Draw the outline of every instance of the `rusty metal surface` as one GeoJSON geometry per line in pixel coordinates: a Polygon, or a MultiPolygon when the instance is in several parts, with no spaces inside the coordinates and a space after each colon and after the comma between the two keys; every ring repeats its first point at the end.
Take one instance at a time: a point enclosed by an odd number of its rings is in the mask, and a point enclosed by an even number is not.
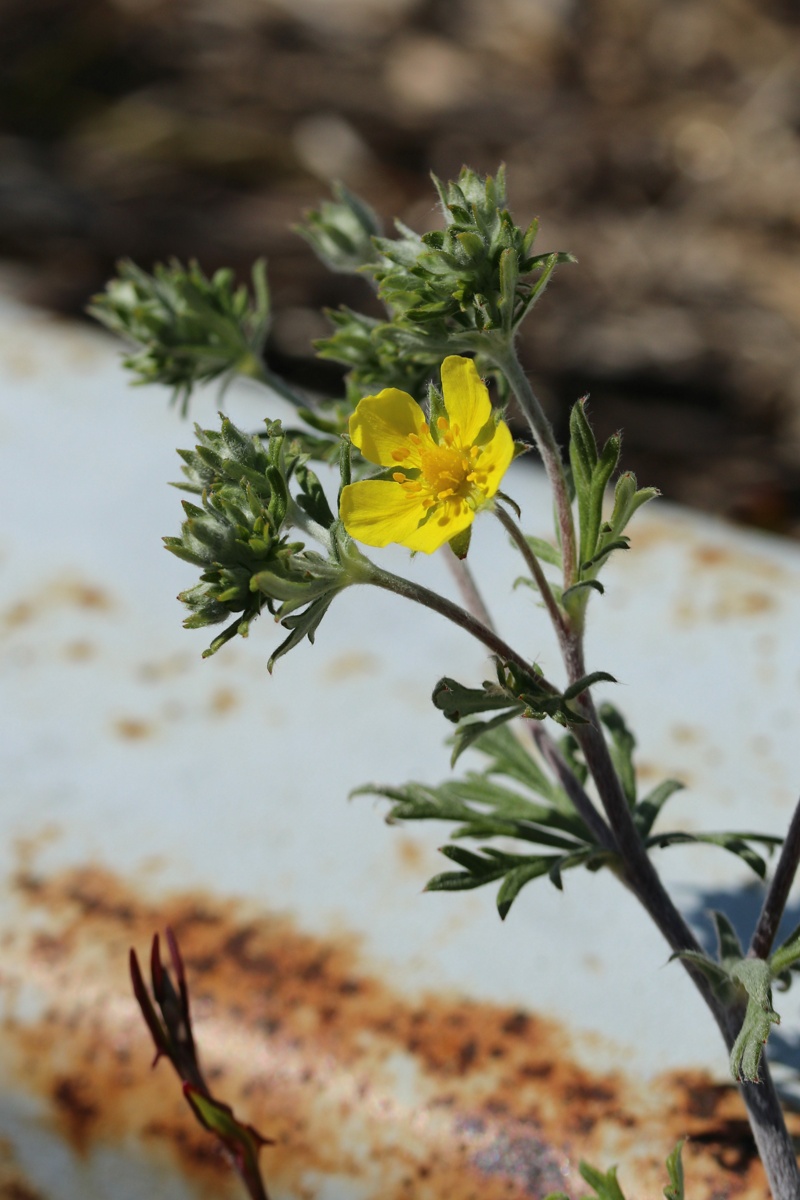
{"type": "MultiPolygon", "coordinates": [[[[166,1066],[149,1072],[150,1046],[128,991],[125,955],[169,922],[181,938],[193,987],[200,1052],[221,1095],[278,1144],[265,1152],[266,1173],[276,1200],[522,1199],[574,1184],[577,1159],[619,1163],[634,1198],[660,1195],[664,1157],[679,1136],[690,1135],[686,1161],[693,1200],[765,1195],[714,1028],[661,942],[611,877],[573,876],[561,895],[544,883],[530,886],[501,925],[489,893],[423,896],[443,830],[388,829],[370,800],[345,801],[351,787],[365,781],[437,780],[447,773],[446,729],[429,707],[430,685],[445,670],[479,680],[484,660],[464,636],[392,597],[353,591],[336,602],[316,641],[265,674],[275,635],[268,621],[204,664],[202,635],[183,632],[174,596],[191,574],[158,545],[179,523],[174,446],[189,444],[190,431],[157,395],[127,388],[114,347],[101,336],[6,304],[0,334],[0,425],[5,523],[0,540],[0,679],[4,697],[2,802],[0,1196],[161,1198],[238,1194],[203,1132],[195,1128],[166,1066]],[[314,701],[310,730],[299,717],[309,695],[314,701]],[[645,1040],[650,1018],[663,1033],[645,1040]]],[[[797,548],[663,508],[641,518],[635,552],[609,569],[606,596],[595,601],[589,663],[619,676],[614,702],[635,716],[644,776],[679,775],[690,785],[673,803],[690,828],[785,827],[797,784],[800,564],[797,548]]],[[[729,894],[743,918],[759,904],[737,862],[709,849],[671,850],[662,862],[693,920],[729,894]]],[[[555,671],[555,654],[542,617],[526,595],[505,591],[517,570],[511,554],[479,526],[474,559],[505,629],[524,628],[523,648],[555,671]]],[[[511,481],[529,526],[546,533],[547,498],[537,473],[522,470],[511,481]]],[[[386,561],[449,589],[441,562],[413,563],[400,551],[386,561]]],[[[236,421],[256,425],[261,398],[242,390],[227,403],[236,421]]],[[[192,415],[209,422],[217,402],[213,393],[199,400],[192,415]]],[[[786,1030],[797,1024],[793,994],[781,999],[786,1030]]],[[[793,1076],[791,1033],[777,1047],[793,1076]]]]}

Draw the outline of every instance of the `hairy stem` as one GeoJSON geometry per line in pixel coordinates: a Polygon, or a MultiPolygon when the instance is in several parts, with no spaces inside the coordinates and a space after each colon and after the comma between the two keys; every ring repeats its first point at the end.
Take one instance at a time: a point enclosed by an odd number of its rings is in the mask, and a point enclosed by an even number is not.
{"type": "Polygon", "coordinates": [[[787,902],[790,889],[795,877],[800,859],[800,801],[798,801],[782,848],[774,875],[763,904],[762,909],[752,939],[748,957],[765,958],[769,956],[787,902]]]}
{"type": "Polygon", "coordinates": [[[561,640],[567,632],[567,627],[562,613],[553,594],[539,561],[528,544],[522,531],[507,511],[499,505],[495,505],[493,512],[506,530],[521,553],[526,564],[540,593],[554,627],[561,640]]]}
{"type": "Polygon", "coordinates": [[[575,530],[567,480],[562,457],[549,421],[521,366],[513,344],[506,354],[495,353],[494,363],[505,375],[527,419],[553,490],[562,550],[565,589],[573,585],[577,577],[577,556],[575,530]]]}
{"type": "Polygon", "coordinates": [[[454,553],[445,554],[447,565],[461,594],[462,599],[467,610],[489,630],[495,631],[494,623],[475,580],[474,576],[465,559],[460,559],[454,553]]]}
{"type": "MultiPolygon", "coordinates": [[[[394,593],[415,601],[445,617],[472,635],[494,654],[504,660],[515,664],[527,673],[532,671],[531,665],[511,647],[491,628],[479,621],[470,613],[443,596],[421,585],[371,564],[371,570],[367,581],[394,593]]],[[[554,693],[557,689],[540,679],[546,686],[551,686],[554,693]]]]}

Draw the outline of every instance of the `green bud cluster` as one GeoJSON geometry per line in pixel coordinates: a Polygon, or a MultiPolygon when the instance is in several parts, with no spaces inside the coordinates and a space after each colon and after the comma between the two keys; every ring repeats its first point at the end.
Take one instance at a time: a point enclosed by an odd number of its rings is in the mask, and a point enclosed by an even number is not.
{"type": "Polygon", "coordinates": [[[165,545],[172,553],[202,569],[201,582],[179,596],[192,613],[183,623],[187,629],[222,623],[236,613],[235,621],[210,645],[207,655],[214,652],[237,632],[246,637],[250,624],[268,600],[264,594],[251,586],[253,577],[268,565],[276,565],[300,547],[290,544],[283,529],[290,503],[287,479],[292,464],[287,464],[284,448],[285,437],[279,423],[268,424],[266,441],[246,436],[224,417],[220,432],[195,429],[198,441],[195,450],[180,450],[186,482],[176,485],[201,496],[201,505],[183,501],[186,518],[182,525],[180,537],[165,537],[165,545]]]}
{"type": "Polygon", "coordinates": [[[378,256],[373,239],[382,233],[381,223],[371,208],[361,199],[353,194],[339,182],[332,186],[334,200],[322,202],[319,210],[310,210],[305,215],[305,223],[295,227],[296,231],[309,243],[318,257],[334,272],[351,274],[376,261],[378,256]]]}
{"type": "Polygon", "coordinates": [[[327,310],[326,315],[335,328],[332,335],[314,344],[319,357],[334,360],[350,368],[346,378],[347,398],[352,407],[362,396],[374,393],[388,386],[396,387],[412,395],[424,393],[426,383],[441,361],[440,354],[420,349],[408,351],[399,344],[391,324],[356,312],[346,307],[335,310],[327,310]]]}
{"type": "Polygon", "coordinates": [[[218,432],[196,428],[197,444],[194,450],[182,450],[184,481],[176,485],[201,497],[200,504],[184,501],[185,518],[179,536],[163,539],[168,550],[201,569],[201,582],[179,595],[192,614],[183,622],[186,628],[198,628],[235,618],[204,652],[210,656],[237,633],[245,637],[253,620],[266,607],[291,633],[270,659],[270,665],[305,637],[313,641],[314,631],[338,590],[357,579],[359,553],[336,523],[316,474],[309,470],[298,443],[289,441],[279,422],[267,422],[264,438],[247,436],[225,417],[218,432]],[[327,555],[307,549],[303,541],[289,540],[292,527],[308,532],[323,544],[327,555]]]}
{"type": "Polygon", "coordinates": [[[232,270],[220,269],[208,279],[195,261],[186,269],[175,259],[167,265],[157,263],[152,276],[128,260],[118,263],[118,276],[109,282],[105,292],[94,297],[88,311],[106,326],[139,348],[123,361],[139,384],[161,383],[173,389],[173,396],[184,408],[195,385],[221,378],[227,384],[237,373],[262,378],[261,358],[269,323],[270,303],[263,260],[255,264],[252,272],[253,298],[243,284],[236,287],[232,270]]]}
{"type": "Polygon", "coordinates": [[[571,255],[563,252],[535,255],[531,253],[538,227],[536,220],[524,231],[514,223],[506,207],[505,173],[501,166],[496,178],[483,178],[466,168],[446,186],[435,177],[446,228],[419,235],[398,222],[399,239],[376,239],[382,261],[368,269],[379,284],[379,294],[393,314],[396,327],[405,333],[404,344],[434,341],[452,353],[456,347],[475,350],[487,345],[486,333],[506,344],[531,306],[541,294],[557,263],[574,261],[571,255]]]}

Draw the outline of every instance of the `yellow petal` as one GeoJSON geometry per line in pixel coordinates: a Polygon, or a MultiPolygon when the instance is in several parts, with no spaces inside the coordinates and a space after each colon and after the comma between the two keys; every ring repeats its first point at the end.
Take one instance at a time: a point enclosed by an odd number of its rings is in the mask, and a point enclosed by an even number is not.
{"type": "Polygon", "coordinates": [[[466,503],[455,498],[443,501],[436,506],[426,523],[415,530],[407,537],[401,543],[412,550],[431,554],[471,524],[474,519],[475,513],[466,503]]]}
{"type": "Polygon", "coordinates": [[[441,374],[444,403],[451,425],[458,424],[462,445],[468,445],[472,443],[491,415],[491,404],[487,388],[480,378],[473,360],[458,356],[449,356],[442,363],[441,374]]]}
{"type": "Polygon", "coordinates": [[[347,485],[343,488],[340,503],[340,516],[348,533],[356,540],[375,547],[382,547],[395,542],[408,545],[407,538],[411,536],[426,513],[418,494],[408,494],[402,484],[389,480],[366,480],[347,485]]]}
{"type": "Polygon", "coordinates": [[[493,436],[485,446],[479,460],[480,469],[487,472],[485,485],[482,489],[487,498],[494,496],[514,456],[514,443],[512,435],[507,425],[503,421],[499,421],[493,436]]]}
{"type": "Polygon", "coordinates": [[[428,426],[422,409],[409,394],[394,388],[387,388],[376,395],[362,398],[350,418],[349,425],[350,436],[354,444],[369,461],[382,466],[398,466],[398,458],[393,456],[393,452],[411,452],[402,460],[402,464],[419,468],[419,458],[413,444],[409,442],[409,435],[419,435],[420,425],[428,426]]]}

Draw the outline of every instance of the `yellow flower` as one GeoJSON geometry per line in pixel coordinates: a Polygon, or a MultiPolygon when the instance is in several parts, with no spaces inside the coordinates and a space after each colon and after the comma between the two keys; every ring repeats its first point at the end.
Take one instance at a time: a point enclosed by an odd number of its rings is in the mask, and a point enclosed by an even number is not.
{"type": "Polygon", "coordinates": [[[410,395],[392,387],[362,399],[349,420],[350,439],[370,462],[394,470],[391,479],[370,479],[347,485],[342,491],[340,514],[347,532],[358,541],[378,548],[394,542],[430,554],[471,525],[476,512],[494,496],[514,454],[513,438],[504,421],[493,422],[489,395],[471,359],[451,355],[442,363],[441,374],[444,405],[447,415],[437,418],[435,437],[421,407],[410,395]]]}

